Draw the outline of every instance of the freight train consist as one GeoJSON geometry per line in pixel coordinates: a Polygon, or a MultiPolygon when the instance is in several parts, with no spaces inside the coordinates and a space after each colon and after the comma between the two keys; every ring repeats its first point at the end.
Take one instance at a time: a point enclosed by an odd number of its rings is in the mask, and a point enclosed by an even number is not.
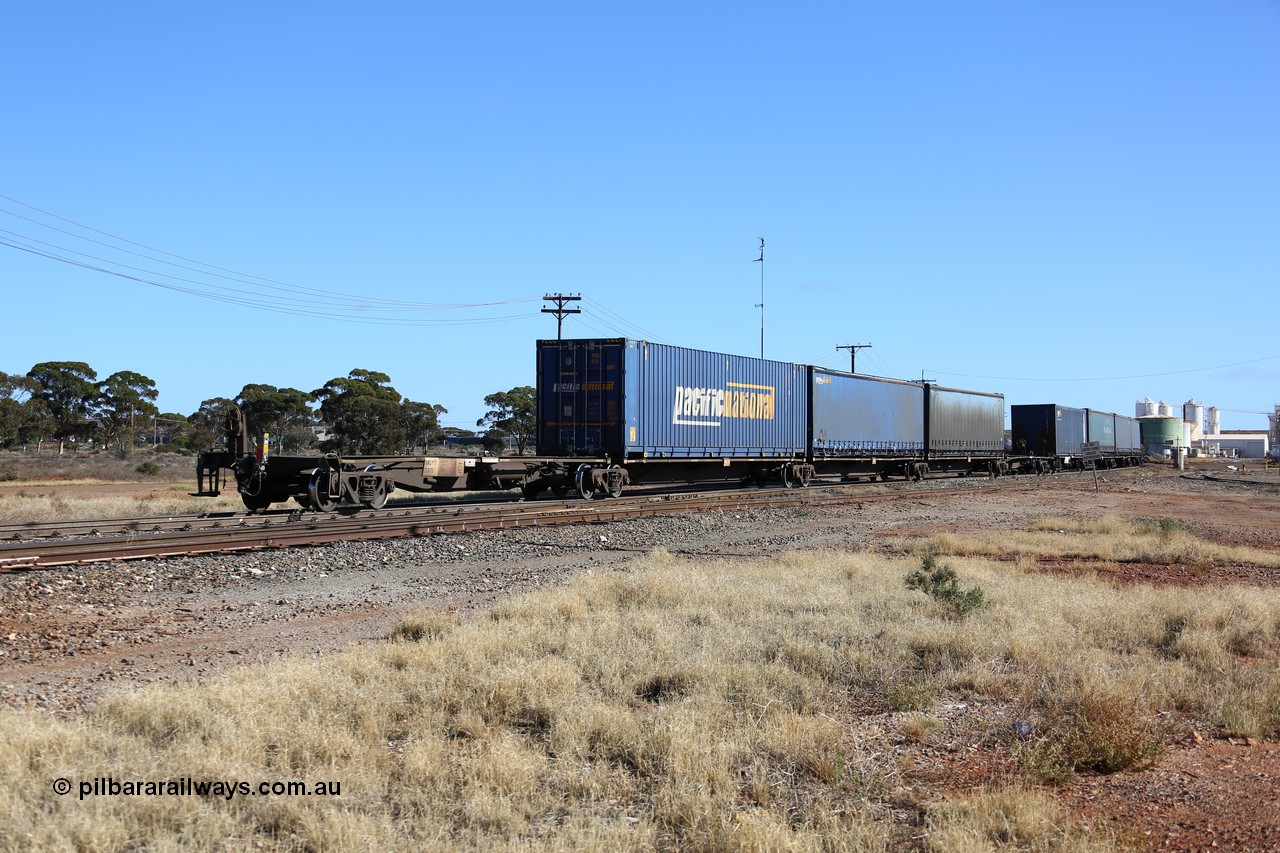
{"type": "Polygon", "coordinates": [[[559,496],[619,496],[627,485],[720,482],[805,486],[815,479],[921,478],[933,472],[998,475],[1081,467],[1081,443],[1099,442],[1106,467],[1137,464],[1143,458],[1137,421],[1120,415],[1053,405],[1012,406],[1013,446],[1006,448],[1004,433],[1005,401],[1003,395],[840,372],[819,367],[687,349],[628,339],[580,339],[537,342],[537,431],[535,456],[489,457],[271,455],[265,442],[254,442],[239,412],[228,413],[226,449],[200,455],[198,473],[200,494],[218,494],[224,471],[231,472],[246,506],[254,511],[292,499],[308,509],[328,512],[343,504],[380,508],[395,488],[417,492],[519,488],[529,500],[547,491],[559,496]]]}

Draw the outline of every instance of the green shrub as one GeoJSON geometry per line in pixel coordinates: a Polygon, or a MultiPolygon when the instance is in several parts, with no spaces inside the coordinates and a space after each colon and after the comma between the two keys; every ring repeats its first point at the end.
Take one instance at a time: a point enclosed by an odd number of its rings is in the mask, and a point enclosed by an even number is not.
{"type": "Polygon", "coordinates": [[[1163,517],[1159,519],[1149,519],[1141,521],[1138,527],[1152,533],[1156,533],[1165,538],[1181,535],[1190,534],[1190,527],[1181,519],[1170,517],[1163,517]]]}
{"type": "Polygon", "coordinates": [[[139,465],[135,468],[135,472],[141,474],[151,476],[158,474],[161,470],[159,465],[152,461],[148,461],[139,465]]]}
{"type": "Polygon", "coordinates": [[[984,591],[977,586],[966,589],[960,589],[956,570],[949,565],[939,564],[934,554],[926,554],[922,559],[922,568],[907,575],[904,581],[908,589],[921,590],[937,601],[950,607],[957,616],[963,616],[972,611],[983,608],[986,604],[984,591]]]}

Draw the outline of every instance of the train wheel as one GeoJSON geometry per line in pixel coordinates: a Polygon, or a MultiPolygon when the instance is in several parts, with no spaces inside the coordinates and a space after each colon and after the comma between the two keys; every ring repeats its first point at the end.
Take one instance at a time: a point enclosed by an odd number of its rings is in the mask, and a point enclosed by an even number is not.
{"type": "Polygon", "coordinates": [[[795,472],[790,464],[784,464],[781,469],[781,476],[782,482],[785,488],[796,488],[798,485],[796,478],[795,472]]]}
{"type": "Polygon", "coordinates": [[[592,500],[594,497],[594,483],[591,474],[590,466],[583,464],[578,469],[575,475],[575,481],[576,491],[579,497],[583,500],[592,500]]]}
{"type": "Polygon", "coordinates": [[[332,512],[337,508],[338,500],[330,495],[328,489],[328,470],[321,468],[315,468],[311,473],[308,486],[308,494],[313,509],[318,512],[327,513],[332,512]]]}

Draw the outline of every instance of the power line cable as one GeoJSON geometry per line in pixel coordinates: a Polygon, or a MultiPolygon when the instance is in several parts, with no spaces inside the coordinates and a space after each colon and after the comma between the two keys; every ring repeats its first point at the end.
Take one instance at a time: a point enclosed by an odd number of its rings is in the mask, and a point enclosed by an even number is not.
{"type": "Polygon", "coordinates": [[[620,328],[628,328],[641,334],[637,335],[633,334],[629,336],[653,341],[670,344],[670,341],[640,326],[611,310],[594,299],[583,297],[583,302],[603,314],[613,318],[620,328]]]}
{"type": "MultiPolygon", "coordinates": [[[[41,214],[102,236],[219,272],[208,272],[130,250],[63,229],[13,211],[0,208],[0,212],[45,228],[116,251],[197,273],[266,289],[325,297],[330,300],[336,297],[355,301],[361,304],[379,303],[402,310],[452,310],[512,304],[534,301],[539,297],[534,295],[490,302],[449,304],[386,299],[365,295],[358,295],[291,284],[222,267],[182,256],[98,229],[42,209],[0,193],[0,198],[41,214]]],[[[20,238],[43,244],[43,242],[27,235],[14,235],[20,238]]],[[[65,247],[57,246],[61,250],[84,254],[65,247]]],[[[121,266],[127,266],[118,262],[95,258],[121,266]]],[[[146,270],[150,274],[163,276],[167,274],[146,270]]],[[[217,287],[213,284],[202,283],[207,287],[217,287]]]]}
{"type": "MultiPolygon", "coordinates": [[[[0,234],[9,234],[12,238],[62,251],[121,268],[148,274],[171,280],[227,292],[259,296],[254,292],[172,275],[123,263],[21,235],[0,228],[0,234]]],[[[324,301],[274,297],[281,305],[291,305],[299,307],[320,306],[332,309],[337,308],[354,311],[391,311],[422,310],[402,307],[375,307],[364,304],[341,303],[331,299],[324,301]]],[[[40,252],[41,256],[64,261],[68,259],[50,252],[40,252]]],[[[255,304],[268,304],[259,299],[255,304]]]]}
{"type": "Polygon", "coordinates": [[[872,360],[879,364],[882,369],[888,377],[898,379],[901,381],[907,381],[896,372],[880,354],[873,349],[870,352],[872,360]]]}
{"type": "Polygon", "coordinates": [[[536,316],[534,312],[488,318],[454,318],[446,320],[403,319],[391,318],[363,318],[298,307],[286,307],[256,299],[222,295],[144,278],[78,261],[0,239],[0,246],[5,246],[84,269],[109,275],[155,287],[220,302],[290,315],[361,324],[399,326],[446,325],[469,325],[511,321],[536,316]]]}

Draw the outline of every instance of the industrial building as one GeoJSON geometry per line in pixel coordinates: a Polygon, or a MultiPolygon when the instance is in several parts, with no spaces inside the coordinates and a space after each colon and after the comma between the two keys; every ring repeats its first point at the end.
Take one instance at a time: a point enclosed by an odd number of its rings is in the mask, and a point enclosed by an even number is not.
{"type": "Polygon", "coordinates": [[[1187,448],[1194,454],[1259,459],[1268,457],[1280,444],[1280,404],[1269,417],[1269,430],[1221,430],[1221,411],[1216,407],[1207,407],[1192,398],[1179,407],[1148,397],[1136,403],[1135,414],[1141,424],[1143,445],[1148,454],[1168,457],[1174,448],[1187,448]]]}

